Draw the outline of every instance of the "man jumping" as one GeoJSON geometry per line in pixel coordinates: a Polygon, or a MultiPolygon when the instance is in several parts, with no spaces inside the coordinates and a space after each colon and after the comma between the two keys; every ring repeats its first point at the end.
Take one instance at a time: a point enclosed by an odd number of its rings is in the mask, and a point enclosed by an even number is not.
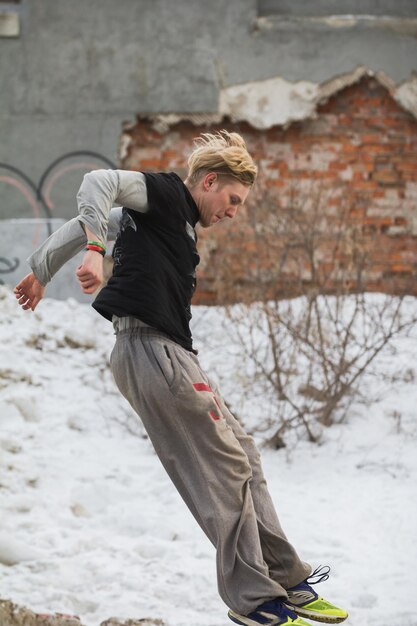
{"type": "Polygon", "coordinates": [[[207,228],[227,218],[233,218],[245,202],[257,175],[257,169],[241,136],[224,130],[215,134],[203,134],[198,139],[188,162],[189,170],[184,182],[174,173],[146,173],[118,170],[97,170],[86,175],[77,195],[79,215],[65,224],[45,241],[28,259],[32,271],[14,289],[19,304],[26,310],[34,310],[44,295],[45,287],[62,265],[85,247],[86,252],[76,272],[83,293],[92,294],[103,284],[103,258],[108,240],[115,240],[113,252],[114,266],[112,276],[96,297],[92,306],[115,326],[116,342],[110,358],[111,369],[118,388],[140,417],[158,456],[182,498],[216,549],[218,591],[229,609],[230,620],[243,625],[281,625],[308,626],[303,617],[323,622],[336,623],[345,620],[348,614],[317,595],[311,585],[328,578],[328,568],[313,569],[301,560],[282,530],[265,481],[257,448],[227,407],[216,385],[201,368],[193,346],[189,323],[191,316],[190,304],[196,285],[195,269],[198,264],[196,225],[207,228]]]}

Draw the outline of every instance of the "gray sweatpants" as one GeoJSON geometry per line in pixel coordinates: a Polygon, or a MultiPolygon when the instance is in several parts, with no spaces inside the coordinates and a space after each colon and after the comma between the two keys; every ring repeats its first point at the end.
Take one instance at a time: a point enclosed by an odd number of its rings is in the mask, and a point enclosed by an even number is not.
{"type": "Polygon", "coordinates": [[[226,406],[217,389],[201,368],[196,355],[184,349],[165,335],[133,318],[115,318],[116,342],[109,361],[118,388],[140,417],[162,463],[186,504],[216,549],[218,588],[221,597],[228,607],[241,614],[248,614],[263,602],[279,596],[288,597],[285,590],[306,578],[311,572],[311,567],[301,561],[284,534],[276,514],[261,467],[260,456],[252,438],[248,436],[226,406]]]}

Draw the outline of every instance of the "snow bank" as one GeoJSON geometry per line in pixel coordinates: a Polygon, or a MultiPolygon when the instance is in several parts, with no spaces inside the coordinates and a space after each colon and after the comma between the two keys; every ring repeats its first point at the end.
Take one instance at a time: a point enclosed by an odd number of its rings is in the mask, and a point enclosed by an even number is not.
{"type": "MultiPolygon", "coordinates": [[[[114,340],[112,326],[86,305],[45,299],[34,313],[21,311],[9,290],[0,287],[0,488],[3,562],[0,566],[3,596],[41,613],[79,614],[84,626],[97,626],[113,614],[121,620],[151,616],[171,626],[220,626],[227,623],[226,608],[217,595],[214,551],[170,483],[129,405],[118,393],[107,364],[114,340]]],[[[294,450],[263,451],[264,469],[285,530],[303,558],[313,564],[328,563],[333,567],[330,580],[320,586],[320,592],[350,610],[350,623],[365,626],[390,626],[394,621],[402,626],[416,626],[417,602],[411,583],[417,556],[417,506],[416,501],[417,457],[414,446],[417,435],[416,338],[398,339],[392,351],[381,356],[380,367],[387,371],[410,370],[410,375],[388,386],[373,378],[367,379],[369,403],[354,406],[346,423],[327,430],[320,447],[301,441],[294,450]]],[[[203,365],[219,378],[225,397],[239,400],[239,371],[221,309],[194,309],[194,330],[203,365]]],[[[238,406],[242,415],[250,409],[252,419],[262,418],[263,405],[246,398],[238,406]]]]}

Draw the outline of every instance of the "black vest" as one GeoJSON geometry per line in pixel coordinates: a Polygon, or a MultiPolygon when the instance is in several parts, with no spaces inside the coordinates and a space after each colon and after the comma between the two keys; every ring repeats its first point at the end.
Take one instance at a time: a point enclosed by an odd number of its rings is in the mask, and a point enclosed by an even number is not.
{"type": "Polygon", "coordinates": [[[113,250],[114,266],[113,273],[106,286],[101,290],[93,304],[93,308],[110,321],[113,314],[119,316],[133,316],[167,334],[186,349],[192,350],[192,339],[189,324],[191,317],[191,299],[196,287],[195,269],[200,260],[196,248],[196,235],[194,228],[199,218],[198,209],[188,189],[175,173],[145,174],[149,210],[145,214],[127,208],[123,209],[121,225],[113,250]]]}

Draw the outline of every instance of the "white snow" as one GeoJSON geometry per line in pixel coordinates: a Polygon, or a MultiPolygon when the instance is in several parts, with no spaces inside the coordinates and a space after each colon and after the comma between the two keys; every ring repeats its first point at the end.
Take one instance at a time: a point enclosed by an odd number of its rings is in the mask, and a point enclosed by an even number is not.
{"type": "MultiPolygon", "coordinates": [[[[229,623],[224,605],[217,596],[214,551],[169,481],[132,410],[116,389],[107,363],[114,339],[112,326],[87,305],[45,299],[34,313],[20,310],[11,292],[2,286],[0,293],[0,490],[1,511],[0,556],[1,596],[41,612],[79,613],[84,626],[97,626],[109,616],[163,618],[169,626],[219,626],[229,623]]],[[[416,372],[417,336],[397,339],[394,352],[386,351],[379,360],[380,370],[409,372],[390,387],[374,378],[365,380],[369,404],[354,404],[346,422],[326,430],[320,446],[301,441],[294,449],[263,450],[264,470],[285,530],[303,558],[313,565],[331,564],[331,579],[319,586],[321,594],[348,609],[352,626],[415,626],[417,622],[417,596],[414,585],[414,573],[417,560],[417,405],[416,372]]],[[[194,329],[202,363],[219,377],[224,397],[235,397],[239,378],[221,309],[194,308],[194,329]]],[[[252,420],[257,418],[255,402],[249,405],[252,420]]],[[[245,403],[239,403],[239,414],[244,415],[245,403]]]]}

